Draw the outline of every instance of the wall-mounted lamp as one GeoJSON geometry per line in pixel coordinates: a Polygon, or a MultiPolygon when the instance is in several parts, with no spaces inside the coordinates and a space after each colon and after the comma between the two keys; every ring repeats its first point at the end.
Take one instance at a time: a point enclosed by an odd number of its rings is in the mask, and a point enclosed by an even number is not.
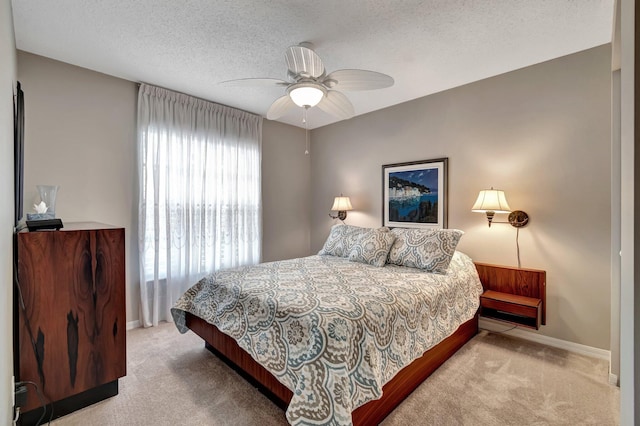
{"type": "Polygon", "coordinates": [[[337,211],[338,213],[335,217],[329,214],[331,218],[336,219],[343,221],[347,218],[347,211],[353,210],[349,197],[346,197],[342,195],[338,197],[335,197],[333,205],[330,211],[337,211]]]}
{"type": "Polygon", "coordinates": [[[492,223],[508,223],[517,228],[527,225],[529,219],[528,214],[523,211],[519,210],[512,211],[507,202],[504,192],[505,191],[493,189],[493,188],[486,190],[481,190],[475,203],[472,208],[472,212],[477,212],[486,213],[489,227],[490,227],[492,223]],[[494,213],[510,213],[508,217],[508,222],[493,222],[494,213]]]}

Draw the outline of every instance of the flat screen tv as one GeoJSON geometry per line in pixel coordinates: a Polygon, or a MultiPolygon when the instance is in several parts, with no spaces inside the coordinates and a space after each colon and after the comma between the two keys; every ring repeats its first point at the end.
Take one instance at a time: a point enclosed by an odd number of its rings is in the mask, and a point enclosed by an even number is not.
{"type": "Polygon", "coordinates": [[[24,94],[21,88],[20,82],[18,81],[14,106],[14,168],[15,198],[15,225],[17,227],[23,216],[23,179],[24,173],[23,169],[24,165],[24,94]]]}

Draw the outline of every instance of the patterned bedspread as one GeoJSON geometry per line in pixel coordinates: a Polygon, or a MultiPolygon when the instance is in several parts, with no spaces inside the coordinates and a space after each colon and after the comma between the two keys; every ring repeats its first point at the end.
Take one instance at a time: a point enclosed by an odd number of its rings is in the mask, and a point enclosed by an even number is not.
{"type": "Polygon", "coordinates": [[[220,271],[199,281],[178,300],[171,312],[180,332],[186,333],[185,312],[191,313],[207,321],[235,339],[241,347],[294,393],[286,414],[291,425],[351,425],[351,412],[368,401],[381,397],[383,387],[397,372],[454,332],[460,324],[472,318],[477,311],[482,287],[471,258],[457,251],[446,275],[433,274],[416,269],[391,265],[377,267],[332,256],[315,256],[260,264],[255,266],[220,271]]]}

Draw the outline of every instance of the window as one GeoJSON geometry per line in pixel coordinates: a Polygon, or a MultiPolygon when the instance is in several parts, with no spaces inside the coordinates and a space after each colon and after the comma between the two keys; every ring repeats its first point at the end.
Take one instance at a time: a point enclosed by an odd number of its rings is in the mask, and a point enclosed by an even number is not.
{"type": "MultiPolygon", "coordinates": [[[[139,99],[139,154],[140,192],[139,217],[141,281],[152,285],[142,285],[143,310],[153,311],[156,294],[166,293],[165,313],[157,317],[166,320],[170,307],[185,290],[203,276],[218,269],[256,263],[260,260],[261,236],[261,195],[260,190],[261,118],[247,113],[142,84],[139,99]]],[[[156,323],[155,317],[149,320],[143,315],[146,323],[156,323]]]]}

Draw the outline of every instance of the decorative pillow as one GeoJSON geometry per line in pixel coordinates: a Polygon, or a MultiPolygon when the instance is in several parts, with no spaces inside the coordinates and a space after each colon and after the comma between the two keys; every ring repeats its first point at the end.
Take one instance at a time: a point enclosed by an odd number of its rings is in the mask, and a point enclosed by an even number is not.
{"type": "Polygon", "coordinates": [[[446,274],[450,262],[459,241],[464,232],[456,229],[417,229],[393,228],[391,232],[396,235],[396,239],[389,253],[388,259],[388,263],[422,269],[441,274],[446,274]]]}
{"type": "Polygon", "coordinates": [[[361,235],[365,234],[371,228],[365,228],[343,224],[337,224],[332,227],[329,235],[323,247],[318,254],[321,255],[331,255],[341,257],[348,257],[352,247],[355,245],[361,235]]]}
{"type": "Polygon", "coordinates": [[[391,233],[388,228],[381,228],[379,229],[371,229],[361,235],[357,241],[352,247],[348,256],[349,260],[362,263],[366,263],[374,266],[381,267],[385,265],[389,252],[396,238],[395,234],[391,233]]]}

